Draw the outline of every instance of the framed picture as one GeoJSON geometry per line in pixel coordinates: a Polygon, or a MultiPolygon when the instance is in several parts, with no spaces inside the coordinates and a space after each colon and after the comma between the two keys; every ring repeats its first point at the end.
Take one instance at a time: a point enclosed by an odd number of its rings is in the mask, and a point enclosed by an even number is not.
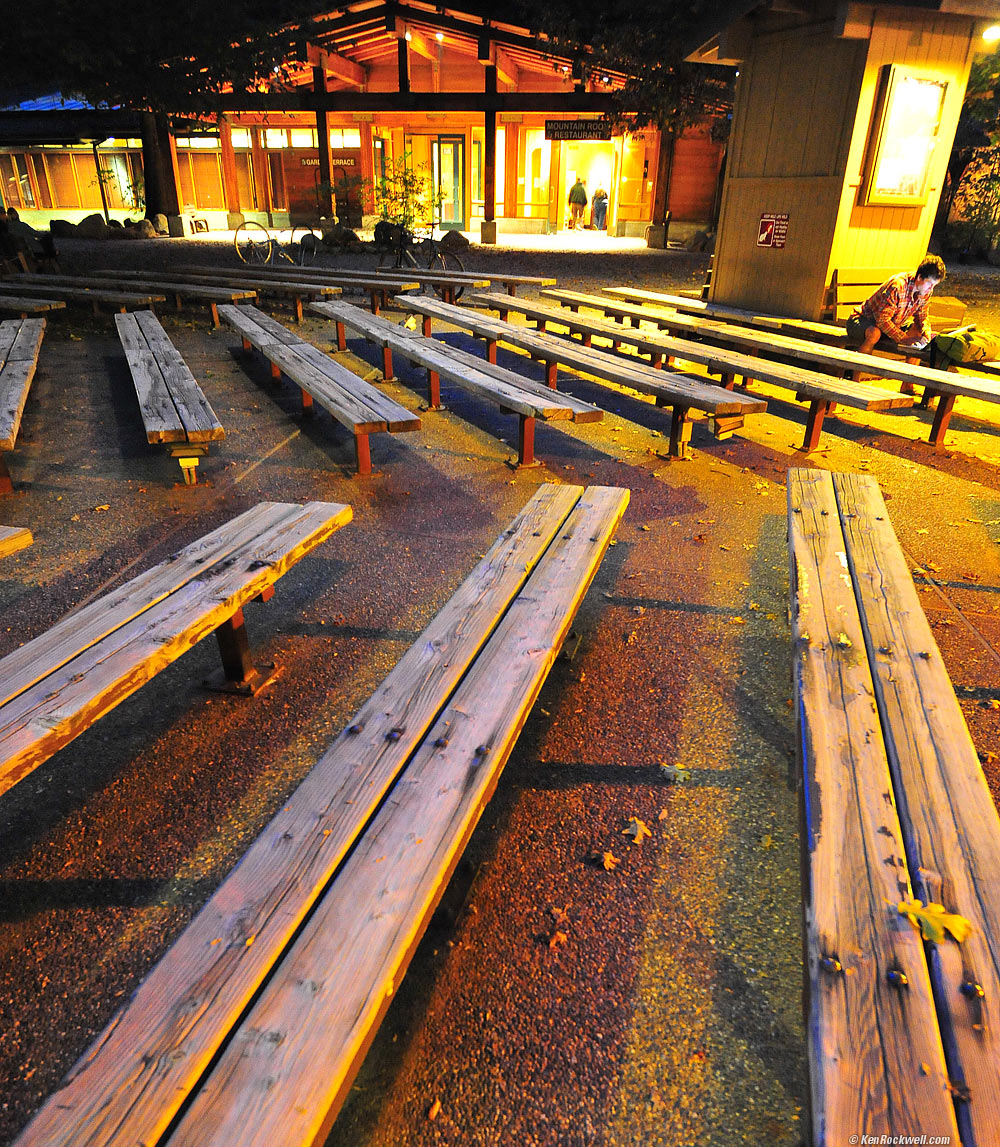
{"type": "Polygon", "coordinates": [[[922,77],[897,65],[886,65],[882,70],[869,142],[861,204],[873,206],[920,206],[927,202],[927,184],[940,124],[948,82],[937,78],[922,77]]]}

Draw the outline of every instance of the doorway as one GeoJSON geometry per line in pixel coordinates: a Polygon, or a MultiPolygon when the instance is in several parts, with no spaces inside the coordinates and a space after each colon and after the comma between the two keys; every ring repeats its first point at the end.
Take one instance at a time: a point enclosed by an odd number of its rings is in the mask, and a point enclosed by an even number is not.
{"type": "Polygon", "coordinates": [[[439,198],[438,207],[438,225],[444,230],[464,230],[466,222],[465,183],[465,136],[440,136],[435,137],[432,146],[432,163],[434,183],[439,198]]]}

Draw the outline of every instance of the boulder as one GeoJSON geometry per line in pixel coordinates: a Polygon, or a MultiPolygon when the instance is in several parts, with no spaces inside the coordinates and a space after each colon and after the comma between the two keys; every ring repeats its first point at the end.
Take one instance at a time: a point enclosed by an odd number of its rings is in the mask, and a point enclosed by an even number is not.
{"type": "Polygon", "coordinates": [[[124,224],[120,221],[116,219],[110,219],[107,224],[110,229],[121,229],[125,226],[130,226],[132,221],[128,221],[124,224]]]}
{"type": "Polygon", "coordinates": [[[95,239],[106,238],[108,231],[108,226],[102,215],[95,213],[86,217],[77,224],[76,233],[77,238],[95,239]]]}
{"type": "Polygon", "coordinates": [[[467,248],[471,245],[469,239],[459,231],[449,229],[440,241],[440,246],[446,249],[462,249],[467,248]]]}
{"type": "Polygon", "coordinates": [[[144,218],[135,223],[131,229],[135,238],[146,239],[156,238],[158,233],[152,220],[144,218]]]}
{"type": "Polygon", "coordinates": [[[54,238],[72,238],[77,232],[77,225],[62,219],[54,219],[50,221],[50,232],[54,238]]]}
{"type": "Polygon", "coordinates": [[[152,216],[151,221],[157,235],[165,236],[169,234],[169,229],[167,217],[164,213],[157,213],[152,216]]]}
{"type": "Polygon", "coordinates": [[[694,233],[684,244],[685,249],[689,251],[704,251],[709,237],[707,232],[700,230],[694,233]]]}

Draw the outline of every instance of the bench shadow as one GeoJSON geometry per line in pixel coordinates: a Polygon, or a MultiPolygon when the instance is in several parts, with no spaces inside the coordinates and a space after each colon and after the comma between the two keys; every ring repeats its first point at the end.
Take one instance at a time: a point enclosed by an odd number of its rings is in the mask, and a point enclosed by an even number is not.
{"type": "Polygon", "coordinates": [[[133,381],[124,356],[106,355],[103,359],[108,394],[114,421],[115,441],[121,457],[130,461],[140,460],[148,463],[149,477],[153,477],[160,463],[165,467],[167,460],[163,451],[147,441],[133,381]]]}

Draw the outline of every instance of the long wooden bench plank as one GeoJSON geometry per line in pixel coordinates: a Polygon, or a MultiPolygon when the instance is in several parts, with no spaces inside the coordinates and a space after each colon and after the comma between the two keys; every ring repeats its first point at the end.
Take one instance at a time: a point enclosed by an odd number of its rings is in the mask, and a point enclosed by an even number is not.
{"type": "Polygon", "coordinates": [[[331,745],[220,887],[86,1053],[18,1139],[18,1147],[52,1147],[82,1143],[104,1147],[130,1142],[157,1143],[257,990],[440,711],[582,495],[580,486],[542,486],[331,745]]]}
{"type": "Polygon", "coordinates": [[[349,1085],[351,1070],[364,1051],[367,1035],[381,1017],[453,869],[488,800],[628,503],[628,491],[591,487],[579,503],[418,750],[389,801],[381,809],[186,1112],[170,1140],[177,1147],[226,1147],[238,1140],[246,1147],[263,1147],[276,1141],[303,1143],[318,1142],[349,1085]]]}
{"type": "Polygon", "coordinates": [[[831,1147],[857,1134],[921,1133],[952,1136],[943,1142],[959,1141],[931,988],[919,935],[894,907],[911,892],[903,836],[891,795],[892,787],[865,649],[865,636],[846,566],[844,537],[831,523],[838,523],[838,506],[828,472],[793,470],[789,476],[789,534],[794,683],[804,777],[805,946],[807,961],[807,1028],[814,1143],[831,1147]]]}
{"type": "Polygon", "coordinates": [[[296,345],[302,341],[300,337],[266,313],[256,308],[251,308],[232,306],[221,306],[219,312],[221,317],[261,350],[272,343],[276,343],[289,346],[296,345]]]}
{"type": "Polygon", "coordinates": [[[973,931],[961,946],[950,940],[932,947],[931,979],[940,1017],[946,1016],[945,1049],[954,1044],[955,1054],[949,1065],[952,1084],[969,1099],[963,1106],[974,1132],[971,1140],[963,1133],[962,1143],[1000,1144],[1000,1030],[994,1016],[1000,1000],[1000,900],[995,891],[1000,864],[1000,819],[958,702],[893,529],[877,482],[869,475],[836,474],[833,479],[851,574],[861,607],[869,663],[875,667],[874,687],[896,790],[906,852],[917,898],[939,904],[971,921],[973,931]]]}
{"type": "MultiPolygon", "coordinates": [[[[178,351],[164,331],[157,318],[150,312],[142,312],[130,317],[138,326],[155,358],[171,397],[179,415],[189,442],[206,442],[224,439],[225,432],[213,409],[178,351]]],[[[116,323],[120,326],[125,316],[116,316],[116,323]]]]}
{"type": "MultiPolygon", "coordinates": [[[[0,451],[13,449],[36,368],[46,324],[45,318],[9,320],[0,323],[0,408],[0,451]]],[[[0,475],[0,485],[6,472],[5,464],[0,475]]]]}
{"type": "Polygon", "coordinates": [[[184,442],[187,437],[180,414],[175,406],[155,356],[132,314],[115,315],[118,333],[133,381],[148,443],[184,442]]]}
{"type": "Polygon", "coordinates": [[[297,516],[301,507],[291,504],[266,502],[255,506],[201,538],[184,547],[159,564],[86,606],[70,613],[40,636],[8,654],[0,663],[0,707],[114,631],[165,598],[206,569],[224,561],[258,536],[269,533],[297,516]]]}
{"type": "MultiPolygon", "coordinates": [[[[108,303],[120,308],[139,307],[148,307],[165,301],[165,295],[157,292],[135,291],[116,291],[103,289],[67,286],[53,283],[36,284],[23,282],[19,279],[14,288],[18,294],[49,296],[68,302],[87,302],[95,306],[100,303],[108,303]]],[[[0,293],[6,293],[5,283],[0,283],[0,293]]]]}
{"type": "Polygon", "coordinates": [[[0,312],[15,313],[25,317],[32,315],[42,314],[61,309],[65,309],[66,305],[65,301],[61,300],[41,298],[32,298],[0,294],[0,312]]]}
{"type": "Polygon", "coordinates": [[[387,422],[370,406],[335,381],[327,371],[319,365],[304,358],[297,347],[290,347],[274,344],[268,350],[268,358],[289,378],[318,402],[339,422],[355,433],[367,433],[388,430],[387,422]]]}
{"type": "MultiPolygon", "coordinates": [[[[258,597],[300,559],[352,518],[350,506],[313,501],[288,513],[272,529],[231,551],[225,560],[202,570],[137,616],[116,626],[102,640],[80,651],[71,661],[47,666],[42,678],[7,701],[0,710],[0,793],[9,788],[201,640],[237,614],[247,602],[258,597]]],[[[49,645],[49,634],[29,644],[49,645]]],[[[6,675],[6,661],[0,663],[0,675],[6,675]]]]}
{"type": "Polygon", "coordinates": [[[0,557],[5,557],[32,545],[34,540],[30,530],[22,527],[16,527],[0,526],[0,557]]]}

